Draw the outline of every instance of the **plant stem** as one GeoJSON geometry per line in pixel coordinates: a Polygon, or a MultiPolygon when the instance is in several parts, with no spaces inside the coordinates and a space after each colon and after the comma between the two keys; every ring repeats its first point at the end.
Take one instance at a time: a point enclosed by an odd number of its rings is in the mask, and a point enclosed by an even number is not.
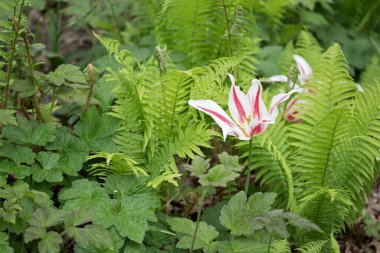
{"type": "Polygon", "coordinates": [[[230,24],[229,22],[227,10],[225,2],[225,0],[223,0],[223,8],[226,21],[228,36],[228,43],[230,54],[230,56],[233,56],[232,41],[232,37],[230,28],[230,24]]]}
{"type": "Polygon", "coordinates": [[[29,72],[31,79],[32,83],[35,87],[35,91],[33,97],[33,104],[36,111],[37,117],[37,119],[41,121],[41,122],[45,122],[45,120],[41,111],[40,105],[38,100],[38,96],[39,90],[38,84],[34,75],[33,63],[32,58],[30,52],[29,44],[27,40],[27,36],[25,31],[24,33],[23,31],[22,36],[25,46],[25,48],[27,56],[28,62],[29,72]]]}
{"type": "Polygon", "coordinates": [[[20,10],[18,18],[16,21],[14,37],[12,42],[11,49],[11,55],[8,63],[6,79],[6,83],[4,93],[4,102],[2,108],[6,110],[8,99],[9,85],[11,73],[12,71],[12,66],[15,50],[18,34],[22,12],[25,1],[26,0],[23,0],[20,7],[20,10]]]}
{"type": "Polygon", "coordinates": [[[251,169],[251,164],[252,148],[252,137],[249,142],[249,154],[248,158],[247,173],[245,185],[245,192],[247,196],[248,194],[249,185],[250,181],[251,169]]]}
{"type": "Polygon", "coordinates": [[[87,67],[89,76],[89,92],[87,98],[86,103],[84,107],[84,112],[86,112],[91,100],[93,94],[94,82],[94,71],[93,66],[90,62],[87,67]]]}
{"type": "Polygon", "coordinates": [[[205,191],[203,189],[202,191],[200,199],[199,197],[198,206],[197,215],[196,224],[192,240],[191,248],[190,249],[190,253],[193,253],[193,249],[195,244],[196,237],[199,227],[200,217],[202,208],[205,195],[205,191]]]}
{"type": "Polygon", "coordinates": [[[272,233],[269,238],[268,246],[267,253],[270,253],[272,238],[272,233]]]}

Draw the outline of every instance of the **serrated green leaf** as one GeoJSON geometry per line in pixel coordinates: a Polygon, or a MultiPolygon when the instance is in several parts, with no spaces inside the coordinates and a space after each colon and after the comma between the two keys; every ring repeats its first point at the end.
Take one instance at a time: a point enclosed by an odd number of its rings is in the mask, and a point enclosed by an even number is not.
{"type": "Polygon", "coordinates": [[[206,175],[204,175],[200,176],[200,180],[199,181],[201,185],[205,187],[209,186],[218,187],[226,187],[228,182],[230,182],[239,177],[239,174],[233,171],[229,170],[223,165],[219,164],[210,169],[206,175]]]}
{"type": "Polygon", "coordinates": [[[15,178],[22,179],[23,179],[31,174],[31,171],[29,166],[23,165],[19,165],[14,162],[7,159],[3,159],[5,160],[0,161],[0,173],[2,173],[6,175],[13,175],[17,177],[15,178]]]}
{"type": "Polygon", "coordinates": [[[107,205],[110,204],[110,199],[104,188],[101,187],[100,184],[94,181],[90,181],[87,179],[80,179],[82,180],[77,180],[72,183],[72,187],[64,189],[60,192],[59,197],[60,202],[64,204],[63,208],[67,210],[72,210],[81,209],[90,210],[93,212],[98,212],[99,204],[103,204],[107,205]]]}
{"type": "Polygon", "coordinates": [[[60,158],[60,155],[56,153],[42,151],[37,154],[37,158],[38,164],[33,165],[32,168],[33,179],[38,182],[46,181],[51,182],[61,182],[63,179],[62,172],[59,168],[58,166],[58,162],[60,158]]]}
{"type": "Polygon", "coordinates": [[[16,144],[31,144],[39,146],[43,146],[55,139],[55,126],[51,123],[47,123],[37,124],[34,122],[30,122],[29,125],[21,126],[8,125],[3,128],[3,137],[16,144]]]}
{"type": "Polygon", "coordinates": [[[49,232],[47,232],[42,239],[38,244],[38,248],[40,253],[56,253],[60,252],[60,244],[63,242],[61,237],[57,232],[51,231],[49,232]]]}
{"type": "Polygon", "coordinates": [[[14,115],[15,111],[13,110],[4,109],[0,109],[0,124],[5,125],[11,124],[12,125],[17,125],[16,117],[14,115]]]}
{"type": "Polygon", "coordinates": [[[94,222],[101,224],[107,227],[114,225],[117,229],[121,236],[126,236],[135,242],[142,243],[145,233],[149,229],[148,222],[152,222],[156,221],[156,217],[154,211],[159,205],[159,199],[151,193],[143,193],[141,194],[137,194],[130,196],[124,196],[118,201],[114,200],[112,204],[102,205],[101,209],[97,213],[94,222]]]}
{"type": "Polygon", "coordinates": [[[191,172],[191,175],[199,177],[206,173],[208,169],[210,166],[210,159],[205,159],[199,156],[195,156],[193,160],[191,165],[185,165],[185,169],[191,172]]]}
{"type": "MultiPolygon", "coordinates": [[[[183,249],[190,249],[191,247],[193,236],[195,229],[195,222],[185,218],[172,218],[167,220],[167,222],[170,226],[172,230],[176,232],[180,239],[178,243],[177,242],[177,247],[183,249]]],[[[219,232],[212,226],[204,222],[199,222],[199,225],[194,245],[194,249],[198,249],[206,247],[215,239],[219,236],[219,232]]]]}
{"type": "Polygon", "coordinates": [[[88,153],[88,149],[86,144],[80,139],[70,134],[66,128],[60,127],[62,128],[57,129],[56,136],[56,140],[52,143],[48,145],[47,149],[59,151],[60,157],[58,164],[58,166],[62,172],[68,175],[76,176],[78,171],[82,168],[83,163],[86,161],[86,157],[88,153]]]}
{"type": "Polygon", "coordinates": [[[86,248],[92,246],[96,248],[106,249],[112,251],[113,251],[113,242],[110,233],[106,230],[104,226],[96,224],[90,224],[83,227],[78,226],[84,224],[89,221],[88,216],[84,210],[78,210],[80,211],[70,213],[65,223],[65,230],[69,236],[73,237],[77,244],[81,247],[86,248]]]}
{"type": "Polygon", "coordinates": [[[8,238],[9,240],[8,234],[4,233],[5,232],[0,232],[0,252],[5,253],[12,253],[14,252],[13,247],[12,249],[9,245],[8,238]]]}
{"type": "Polygon", "coordinates": [[[239,157],[237,156],[231,156],[226,152],[224,152],[218,155],[218,156],[220,163],[230,170],[238,172],[242,171],[243,167],[240,163],[239,165],[239,157]]]}
{"type": "Polygon", "coordinates": [[[68,80],[68,82],[84,84],[86,81],[84,74],[81,72],[79,67],[73,65],[63,64],[62,64],[58,66],[58,67],[54,72],[50,72],[47,76],[47,77],[51,82],[57,86],[60,86],[67,83],[68,80]]]}
{"type": "Polygon", "coordinates": [[[18,145],[8,144],[3,146],[0,149],[0,155],[4,157],[6,157],[14,161],[18,165],[22,163],[28,164],[30,165],[34,163],[35,155],[32,150],[28,147],[18,145]]]}
{"type": "Polygon", "coordinates": [[[2,219],[10,223],[15,224],[16,222],[16,216],[19,210],[23,209],[22,208],[16,201],[15,199],[6,199],[3,204],[3,208],[0,208],[0,217],[2,217],[2,219]]]}
{"type": "Polygon", "coordinates": [[[86,144],[91,151],[103,151],[111,153],[117,152],[117,148],[112,139],[112,136],[118,131],[119,127],[118,120],[115,118],[109,115],[99,113],[96,107],[90,107],[87,111],[82,117],[80,121],[75,125],[75,132],[86,144]]]}
{"type": "Polygon", "coordinates": [[[145,253],[147,252],[145,246],[143,244],[139,244],[134,242],[131,242],[127,244],[125,249],[124,252],[125,253],[145,253]]]}
{"type": "Polygon", "coordinates": [[[62,222],[63,221],[64,213],[62,210],[51,208],[45,210],[41,208],[37,208],[34,212],[32,216],[29,220],[28,222],[30,226],[25,232],[24,234],[25,242],[29,242],[33,240],[39,239],[43,239],[46,235],[46,228],[56,225],[62,222]]]}
{"type": "Polygon", "coordinates": [[[275,199],[276,194],[272,193],[256,193],[249,198],[248,201],[244,192],[238,192],[235,196],[231,198],[227,205],[222,208],[221,214],[219,218],[222,225],[231,230],[231,234],[235,236],[244,235],[248,235],[252,234],[256,230],[262,228],[262,225],[253,223],[253,221],[256,216],[261,215],[269,211],[275,199]]]}

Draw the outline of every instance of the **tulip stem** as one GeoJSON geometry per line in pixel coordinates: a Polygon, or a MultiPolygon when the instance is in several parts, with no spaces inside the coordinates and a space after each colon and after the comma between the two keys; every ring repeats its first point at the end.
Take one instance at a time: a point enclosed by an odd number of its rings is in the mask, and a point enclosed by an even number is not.
{"type": "Polygon", "coordinates": [[[205,194],[206,194],[206,190],[203,189],[200,198],[198,200],[198,206],[197,213],[196,224],[192,240],[190,251],[190,253],[193,253],[193,251],[195,243],[196,237],[199,227],[201,213],[204,200],[205,194]]]}
{"type": "Polygon", "coordinates": [[[248,194],[250,180],[251,170],[251,164],[252,148],[252,137],[249,142],[249,154],[248,159],[247,172],[245,186],[245,192],[247,196],[248,194]]]}

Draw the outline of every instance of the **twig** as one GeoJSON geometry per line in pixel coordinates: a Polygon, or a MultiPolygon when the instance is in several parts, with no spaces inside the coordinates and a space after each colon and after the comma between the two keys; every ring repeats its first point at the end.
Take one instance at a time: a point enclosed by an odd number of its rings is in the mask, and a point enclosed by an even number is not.
{"type": "Polygon", "coordinates": [[[22,36],[25,46],[25,48],[27,56],[28,62],[29,72],[31,79],[32,83],[35,87],[35,90],[33,96],[33,105],[36,111],[37,117],[38,120],[42,122],[46,122],[41,111],[40,105],[38,99],[39,88],[38,85],[37,81],[34,75],[33,63],[32,58],[30,52],[29,44],[27,40],[27,36],[25,31],[24,33],[23,31],[22,36]]]}
{"type": "Polygon", "coordinates": [[[4,93],[4,102],[2,108],[6,110],[8,99],[9,86],[11,71],[12,73],[12,65],[15,51],[16,41],[17,43],[18,34],[22,12],[25,1],[26,0],[23,0],[21,4],[19,15],[17,21],[15,17],[14,19],[16,22],[14,37],[12,42],[11,51],[11,55],[8,63],[6,79],[6,83],[4,93]]]}

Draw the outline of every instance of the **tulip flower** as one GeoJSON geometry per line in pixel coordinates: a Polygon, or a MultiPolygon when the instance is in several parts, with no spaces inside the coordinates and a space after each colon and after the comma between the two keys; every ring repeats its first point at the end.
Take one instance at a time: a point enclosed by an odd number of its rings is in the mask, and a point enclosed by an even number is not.
{"type": "Polygon", "coordinates": [[[259,80],[253,79],[252,84],[247,94],[243,93],[238,86],[235,85],[235,80],[232,75],[228,74],[232,84],[229,96],[228,107],[232,118],[215,102],[211,100],[190,100],[188,104],[211,116],[220,127],[222,128],[224,140],[226,139],[227,135],[235,136],[241,140],[250,140],[252,137],[260,134],[267,128],[269,124],[274,124],[279,112],[277,106],[288,99],[292,93],[296,92],[298,90],[293,90],[288,93],[281,93],[273,97],[270,107],[268,111],[262,99],[262,86],[259,80]]]}

